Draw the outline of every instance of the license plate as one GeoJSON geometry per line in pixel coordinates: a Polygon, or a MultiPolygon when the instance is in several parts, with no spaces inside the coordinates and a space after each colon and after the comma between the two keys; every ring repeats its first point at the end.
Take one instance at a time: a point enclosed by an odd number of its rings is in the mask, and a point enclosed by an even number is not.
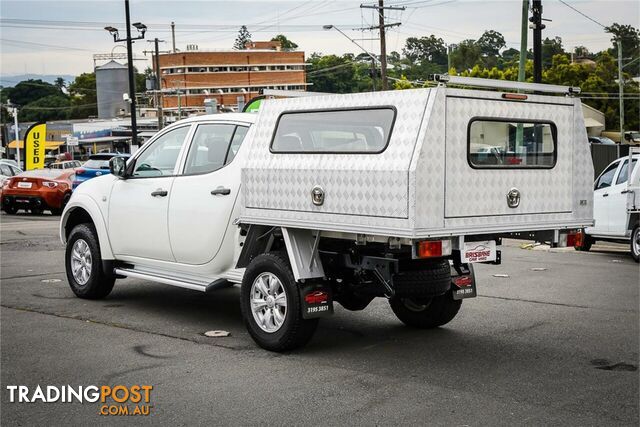
{"type": "Polygon", "coordinates": [[[330,316],[333,312],[333,305],[331,289],[328,287],[316,284],[305,284],[300,286],[300,292],[302,303],[302,314],[304,319],[310,319],[330,316]]]}
{"type": "Polygon", "coordinates": [[[20,188],[28,189],[32,188],[32,183],[30,182],[18,182],[17,187],[20,188]]]}
{"type": "Polygon", "coordinates": [[[29,204],[29,199],[16,199],[16,203],[21,204],[29,204]]]}
{"type": "Polygon", "coordinates": [[[497,253],[495,240],[490,241],[472,242],[465,242],[462,253],[462,263],[473,263],[482,262],[495,261],[497,253]]]}

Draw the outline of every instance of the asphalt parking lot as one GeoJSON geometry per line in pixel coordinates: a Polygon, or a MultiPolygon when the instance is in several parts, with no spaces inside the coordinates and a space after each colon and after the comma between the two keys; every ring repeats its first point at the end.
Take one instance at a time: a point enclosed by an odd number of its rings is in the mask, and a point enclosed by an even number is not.
{"type": "Polygon", "coordinates": [[[206,294],[130,279],[118,281],[112,294],[103,301],[88,301],[75,298],[65,282],[62,247],[57,234],[58,217],[2,214],[0,218],[1,280],[0,284],[2,425],[108,423],[118,418],[99,415],[97,403],[9,403],[6,385],[52,385],[153,384],[150,415],[136,418],[136,423],[217,424],[372,424],[505,425],[521,424],[606,425],[638,425],[639,268],[622,245],[595,245],[592,252],[524,250],[512,241],[503,247],[503,266],[480,265],[477,269],[479,298],[464,301],[460,315],[444,328],[428,331],[408,330],[395,317],[384,300],[377,300],[363,312],[349,312],[336,305],[336,315],[322,321],[316,335],[308,347],[290,354],[272,354],[256,347],[241,323],[238,286],[206,294]],[[222,329],[232,333],[228,338],[208,338],[203,332],[222,329]]]}

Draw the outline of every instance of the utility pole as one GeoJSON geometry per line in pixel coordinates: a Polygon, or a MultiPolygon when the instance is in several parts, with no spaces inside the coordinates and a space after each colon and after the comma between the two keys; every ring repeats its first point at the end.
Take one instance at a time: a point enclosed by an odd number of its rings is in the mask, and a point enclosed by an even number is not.
{"type": "Polygon", "coordinates": [[[546,27],[542,22],[542,4],[541,0],[532,0],[532,18],[530,19],[532,23],[531,27],[533,30],[533,43],[534,65],[534,83],[542,83],[542,30],[546,27]]]}
{"type": "Polygon", "coordinates": [[[623,97],[624,93],[623,70],[622,59],[623,61],[622,52],[622,43],[620,39],[617,43],[618,51],[618,67],[619,101],[619,106],[620,136],[620,144],[623,144],[625,142],[624,133],[624,99],[623,97]]]}
{"type": "Polygon", "coordinates": [[[171,25],[172,43],[172,53],[176,53],[176,49],[175,34],[175,24],[172,20],[171,25]]]}
{"type": "MultiPolygon", "coordinates": [[[[406,10],[404,6],[401,7],[391,6],[384,7],[384,0],[378,0],[378,5],[365,5],[361,4],[360,7],[363,8],[376,9],[378,12],[379,20],[379,24],[377,28],[379,30],[380,38],[380,47],[381,51],[380,56],[381,70],[382,90],[388,90],[387,67],[386,42],[386,28],[402,25],[399,23],[385,24],[385,19],[384,10],[406,10]]],[[[377,27],[366,28],[369,29],[373,29],[377,27]]]]}
{"type": "Polygon", "coordinates": [[[378,8],[379,22],[380,43],[381,53],[380,59],[381,63],[381,70],[382,90],[388,90],[387,68],[386,45],[386,36],[384,22],[385,22],[384,11],[384,0],[379,0],[378,8]]]}
{"type": "MultiPolygon", "coordinates": [[[[528,27],[528,12],[529,0],[522,0],[521,23],[521,37],[519,63],[518,82],[525,82],[525,70],[527,51],[528,27]]],[[[523,124],[519,123],[516,128],[516,144],[519,148],[523,143],[523,124]]]]}

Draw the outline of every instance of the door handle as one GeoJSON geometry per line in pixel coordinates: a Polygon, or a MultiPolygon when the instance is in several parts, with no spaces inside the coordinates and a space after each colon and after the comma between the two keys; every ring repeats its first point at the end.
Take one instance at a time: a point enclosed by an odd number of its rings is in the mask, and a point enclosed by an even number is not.
{"type": "Polygon", "coordinates": [[[621,191],[620,195],[621,194],[633,193],[633,190],[627,190],[629,189],[621,191]]]}
{"type": "Polygon", "coordinates": [[[214,190],[211,191],[211,195],[229,195],[231,192],[231,190],[227,188],[219,187],[214,190]]]}
{"type": "Polygon", "coordinates": [[[150,194],[152,195],[150,196],[157,197],[165,197],[168,195],[168,191],[160,189],[158,189],[150,194]]]}
{"type": "Polygon", "coordinates": [[[604,193],[602,197],[607,197],[610,195],[608,193],[604,193]]]}

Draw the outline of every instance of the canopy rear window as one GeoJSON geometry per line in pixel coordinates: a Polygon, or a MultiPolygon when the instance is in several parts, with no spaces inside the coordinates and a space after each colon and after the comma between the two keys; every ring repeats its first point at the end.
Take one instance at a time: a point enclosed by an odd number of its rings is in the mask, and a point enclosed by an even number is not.
{"type": "Polygon", "coordinates": [[[553,168],[556,162],[557,154],[557,130],[555,124],[551,122],[526,121],[489,118],[472,119],[468,128],[468,160],[470,165],[475,168],[553,168]]]}
{"type": "Polygon", "coordinates": [[[392,130],[396,114],[395,107],[376,107],[370,108],[285,112],[279,118],[271,145],[271,151],[275,153],[364,153],[371,154],[380,153],[386,149],[392,130]]]}

